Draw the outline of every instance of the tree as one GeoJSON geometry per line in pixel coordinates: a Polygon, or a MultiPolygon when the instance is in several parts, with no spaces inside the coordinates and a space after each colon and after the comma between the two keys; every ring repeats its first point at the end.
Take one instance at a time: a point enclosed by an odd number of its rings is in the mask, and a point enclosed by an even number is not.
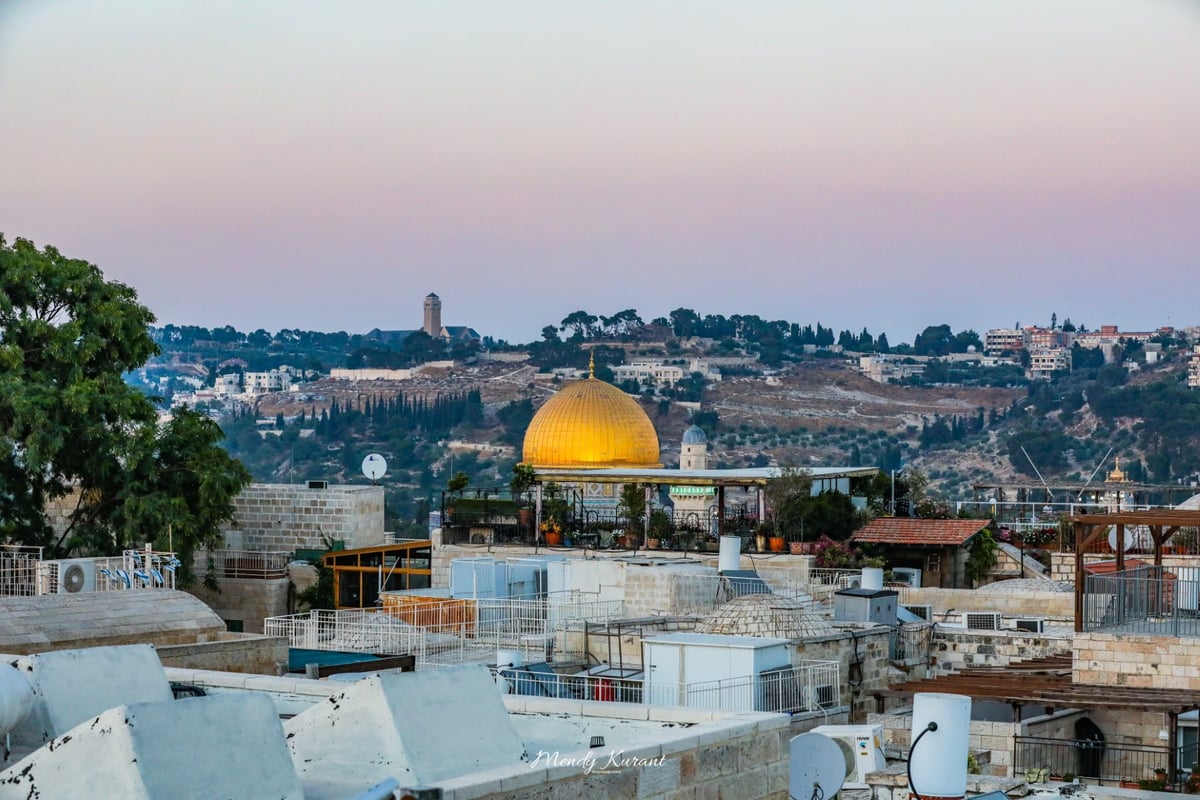
{"type": "Polygon", "coordinates": [[[998,547],[990,530],[985,528],[973,537],[968,549],[968,555],[965,566],[965,575],[970,584],[975,584],[986,577],[998,562],[997,551],[998,547]]]}
{"type": "Polygon", "coordinates": [[[766,509],[777,537],[794,530],[799,533],[803,523],[802,502],[811,496],[812,477],[809,471],[790,466],[781,467],[779,476],[768,480],[762,490],[766,501],[766,509]]]}
{"type": "Polygon", "coordinates": [[[165,544],[168,536],[181,555],[220,539],[220,526],[233,517],[233,499],[250,480],[249,473],[219,445],[223,435],[215,423],[195,412],[180,411],[160,429],[153,400],[125,383],[122,376],[142,366],[158,349],[149,332],[155,317],[138,302],[133,288],[105,280],[98,267],[18,237],[10,246],[0,235],[0,539],[47,547],[54,556],[85,547],[98,554],[109,554],[150,541],[165,544]],[[78,501],[65,532],[57,536],[45,514],[47,501],[68,495],[75,488],[78,501]]]}

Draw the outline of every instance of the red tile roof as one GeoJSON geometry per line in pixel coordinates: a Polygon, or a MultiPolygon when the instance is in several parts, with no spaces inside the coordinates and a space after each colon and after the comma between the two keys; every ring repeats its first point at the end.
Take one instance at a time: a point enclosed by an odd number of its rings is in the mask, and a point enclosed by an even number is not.
{"type": "Polygon", "coordinates": [[[974,519],[958,519],[936,520],[895,517],[881,517],[873,520],[854,534],[850,540],[856,543],[873,543],[919,545],[961,546],[975,534],[989,525],[989,521],[974,519]]]}

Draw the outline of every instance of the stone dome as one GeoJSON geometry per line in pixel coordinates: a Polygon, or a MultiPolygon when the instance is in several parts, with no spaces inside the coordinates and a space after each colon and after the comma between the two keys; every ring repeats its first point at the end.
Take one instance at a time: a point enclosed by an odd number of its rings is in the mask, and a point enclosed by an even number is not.
{"type": "Polygon", "coordinates": [[[563,388],[537,411],[526,431],[523,448],[523,462],[535,468],[567,468],[582,469],[611,467],[644,468],[660,468],[658,434],[646,413],[635,400],[613,385],[590,376],[563,388]]]}
{"type": "Polygon", "coordinates": [[[778,638],[798,639],[829,635],[834,632],[830,624],[813,612],[811,598],[790,598],[768,593],[743,594],[719,606],[699,623],[696,630],[701,633],[778,638]]]}
{"type": "Polygon", "coordinates": [[[682,444],[686,445],[707,444],[707,436],[701,428],[693,424],[684,433],[682,439],[682,444]]]}

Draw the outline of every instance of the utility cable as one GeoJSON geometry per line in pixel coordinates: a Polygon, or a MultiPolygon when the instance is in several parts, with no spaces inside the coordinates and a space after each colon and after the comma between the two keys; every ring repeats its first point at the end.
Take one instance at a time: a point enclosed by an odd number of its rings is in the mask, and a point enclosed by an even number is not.
{"type": "Polygon", "coordinates": [[[911,745],[906,766],[907,777],[910,791],[917,800],[924,800],[913,783],[911,767],[912,762],[917,746],[926,733],[938,730],[938,726],[936,722],[931,721],[927,725],[917,736],[911,745]]]}

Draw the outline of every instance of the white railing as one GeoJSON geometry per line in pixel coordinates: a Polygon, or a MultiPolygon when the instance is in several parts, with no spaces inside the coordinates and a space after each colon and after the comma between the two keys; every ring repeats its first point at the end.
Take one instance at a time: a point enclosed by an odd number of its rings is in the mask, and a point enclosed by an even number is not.
{"type": "Polygon", "coordinates": [[[36,562],[36,594],[83,594],[91,592],[148,589],[175,589],[175,574],[180,563],[174,552],[127,550],[120,556],[51,560],[36,562]]]}
{"type": "Polygon", "coordinates": [[[643,702],[643,680],[639,677],[612,677],[596,675],[562,675],[551,672],[529,670],[523,667],[508,669],[492,668],[493,676],[503,693],[595,701],[638,703],[643,702]]]}
{"type": "Polygon", "coordinates": [[[759,711],[781,713],[803,713],[827,709],[840,705],[839,661],[807,661],[793,667],[770,671],[756,675],[704,682],[680,683],[651,680],[645,690],[644,701],[650,704],[729,711],[759,711]]]}
{"type": "Polygon", "coordinates": [[[286,638],[293,648],[417,656],[418,668],[465,663],[495,664],[498,649],[518,650],[528,662],[553,659],[584,659],[584,623],[603,623],[624,617],[622,601],[583,600],[576,593],[564,593],[563,597],[549,596],[544,600],[463,600],[435,599],[376,610],[315,610],[306,614],[267,618],[264,622],[264,634],[286,638]]]}
{"type": "Polygon", "coordinates": [[[38,565],[42,560],[43,548],[39,547],[16,545],[0,545],[0,596],[33,596],[37,594],[37,583],[38,565]]]}
{"type": "Polygon", "coordinates": [[[642,678],[628,678],[594,675],[562,675],[543,669],[518,668],[492,670],[498,685],[505,693],[582,700],[627,702],[696,708],[720,711],[754,711],[778,713],[805,713],[826,710],[841,705],[838,661],[806,661],[794,666],[753,675],[714,681],[685,683],[644,682],[642,678]]]}
{"type": "Polygon", "coordinates": [[[670,596],[661,598],[675,613],[706,613],[734,599],[747,595],[763,594],[789,601],[788,608],[810,606],[815,609],[821,604],[814,594],[811,587],[795,574],[784,571],[761,571],[755,576],[680,574],[671,583],[670,596]]]}

